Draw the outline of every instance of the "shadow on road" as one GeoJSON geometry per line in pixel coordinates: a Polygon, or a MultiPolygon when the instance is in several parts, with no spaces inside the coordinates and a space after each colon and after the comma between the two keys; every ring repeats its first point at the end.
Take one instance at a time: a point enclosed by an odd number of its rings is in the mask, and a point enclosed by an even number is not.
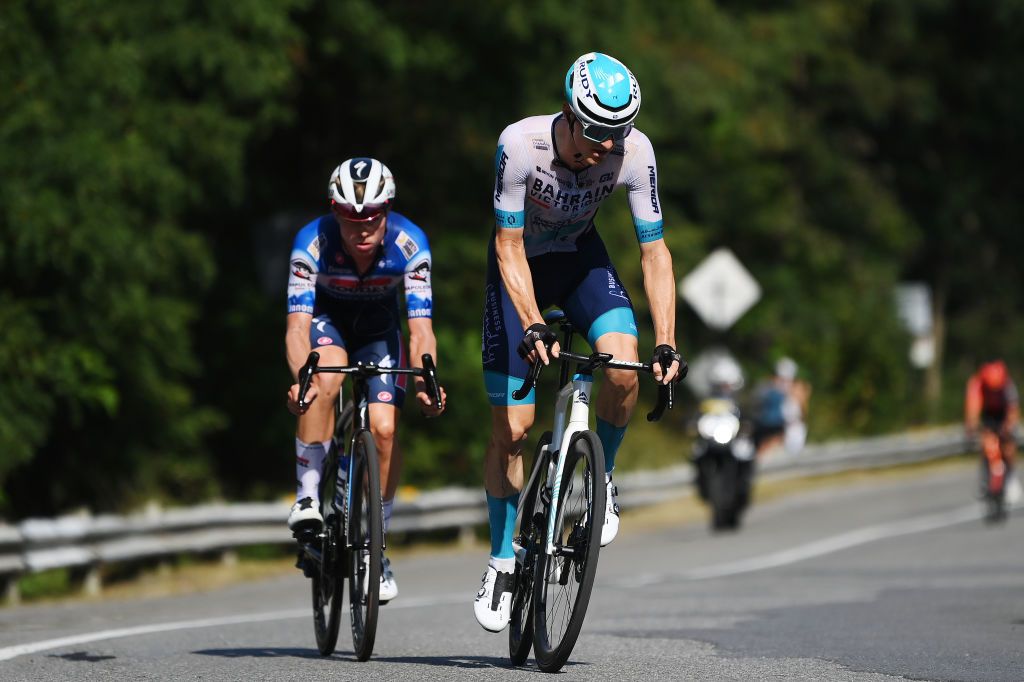
{"type": "MultiPolygon", "coordinates": [[[[399,656],[397,657],[380,657],[371,659],[381,662],[404,663],[433,666],[472,669],[505,669],[514,668],[506,657],[456,656],[445,657],[441,656],[399,656]]],[[[527,672],[540,672],[533,661],[529,661],[528,663],[515,669],[527,672]]],[[[581,665],[590,665],[587,663],[568,661],[563,668],[568,668],[581,665]]]]}
{"type": "MultiPolygon", "coordinates": [[[[393,656],[389,657],[373,657],[370,662],[389,663],[400,663],[438,667],[469,669],[507,669],[512,667],[507,658],[501,657],[469,656],[393,656]]],[[[257,647],[251,648],[209,649],[193,651],[192,654],[230,658],[283,658],[288,657],[312,659],[323,659],[315,649],[257,647]]],[[[354,655],[350,652],[340,652],[331,657],[341,661],[354,661],[354,655]]],[[[527,672],[540,672],[532,661],[517,669],[527,672]]],[[[570,661],[565,664],[566,668],[590,664],[570,661]]]]}
{"type": "Polygon", "coordinates": [[[287,657],[316,659],[314,658],[322,658],[315,649],[293,648],[257,647],[253,648],[209,649],[193,651],[192,654],[230,658],[282,658],[287,657]]]}

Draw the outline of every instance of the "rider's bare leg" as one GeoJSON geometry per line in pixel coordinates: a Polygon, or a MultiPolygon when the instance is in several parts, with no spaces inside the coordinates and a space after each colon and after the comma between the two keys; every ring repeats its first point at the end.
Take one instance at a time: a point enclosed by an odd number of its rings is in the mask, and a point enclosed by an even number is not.
{"type": "MultiPolygon", "coordinates": [[[[323,464],[334,428],[334,408],[344,375],[325,373],[315,375],[313,380],[317,388],[318,392],[306,413],[298,417],[296,437],[296,475],[298,483],[297,499],[305,497],[318,498],[317,490],[321,476],[323,464]]],[[[327,366],[347,365],[348,354],[341,346],[326,346],[317,349],[321,357],[320,364],[327,366]]]]}
{"type": "Polygon", "coordinates": [[[385,529],[389,526],[391,507],[399,484],[402,460],[401,451],[396,438],[396,428],[400,412],[394,405],[387,403],[371,403],[369,407],[370,429],[377,447],[382,491],[381,492],[387,518],[384,523],[385,529]]]}
{"type": "Polygon", "coordinates": [[[501,560],[501,570],[512,570],[508,565],[514,558],[512,543],[517,502],[524,480],[522,452],[529,429],[533,423],[535,412],[534,404],[492,407],[492,429],[485,456],[485,487],[487,492],[492,560],[501,560]]]}
{"type": "MultiPolygon", "coordinates": [[[[601,441],[605,454],[606,474],[610,475],[615,465],[616,454],[637,401],[639,389],[639,380],[636,372],[630,371],[609,369],[604,372],[605,380],[598,397],[596,406],[597,422],[597,433],[601,441]]],[[[601,335],[595,342],[597,352],[609,353],[616,359],[636,362],[638,357],[638,343],[636,337],[628,334],[612,332],[601,335]]]]}

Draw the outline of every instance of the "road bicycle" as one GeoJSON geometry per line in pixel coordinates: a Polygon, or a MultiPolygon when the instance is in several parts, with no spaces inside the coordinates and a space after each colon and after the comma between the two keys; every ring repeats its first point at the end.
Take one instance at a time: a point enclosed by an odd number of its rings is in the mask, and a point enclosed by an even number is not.
{"type": "MultiPolygon", "coordinates": [[[[509,638],[510,659],[514,665],[523,665],[533,647],[539,669],[554,673],[565,665],[577,640],[586,613],[596,573],[606,500],[604,451],[596,434],[589,429],[589,408],[593,393],[593,371],[599,367],[652,373],[652,364],[617,360],[605,352],[583,355],[572,352],[573,327],[560,309],[546,313],[545,322],[551,325],[558,323],[564,335],[559,356],[560,378],[556,401],[553,430],[541,435],[531,473],[518,504],[515,539],[517,563],[514,579],[509,638]],[[576,368],[570,380],[571,365],[576,368]]],[[[647,417],[650,422],[660,419],[664,410],[673,406],[673,386],[660,385],[658,405],[647,417]]],[[[538,379],[544,363],[536,361],[521,388],[512,394],[516,400],[524,399],[538,379]]]]}
{"type": "Polygon", "coordinates": [[[988,523],[998,523],[1006,520],[1008,516],[1006,498],[1006,489],[1008,469],[1003,453],[1000,435],[997,429],[983,427],[979,436],[981,455],[981,475],[985,508],[984,520],[988,523]]]}
{"type": "Polygon", "coordinates": [[[300,546],[300,561],[307,576],[311,578],[315,636],[319,652],[324,656],[332,655],[337,642],[345,577],[349,582],[350,617],[354,651],[357,660],[366,661],[372,656],[378,619],[380,574],[384,547],[380,475],[377,449],[370,431],[368,379],[382,375],[413,375],[423,378],[428,395],[439,405],[441,398],[434,362],[429,354],[422,355],[423,368],[384,367],[372,363],[343,366],[319,366],[320,355],[313,350],[299,372],[299,406],[305,407],[305,397],[315,373],[350,374],[354,376],[353,398],[342,407],[341,392],[335,404],[335,429],[320,482],[320,504],[324,523],[319,530],[301,529],[295,534],[300,546]],[[346,477],[339,476],[339,464],[348,472],[346,477]]]}

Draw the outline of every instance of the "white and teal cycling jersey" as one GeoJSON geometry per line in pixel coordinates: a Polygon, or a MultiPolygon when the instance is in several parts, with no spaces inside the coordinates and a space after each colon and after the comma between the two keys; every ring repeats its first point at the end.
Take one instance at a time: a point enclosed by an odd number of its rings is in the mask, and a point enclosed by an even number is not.
{"type": "Polygon", "coordinates": [[[554,139],[554,126],[560,114],[529,117],[510,125],[502,132],[496,152],[494,204],[496,223],[501,228],[523,228],[527,257],[556,252],[573,252],[580,237],[593,229],[594,218],[602,202],[621,184],[627,187],[629,204],[638,241],[642,243],[662,239],[662,218],[657,186],[657,167],[652,146],[646,135],[634,128],[625,139],[618,142],[599,165],[579,171],[572,170],[558,160],[554,139]]]}

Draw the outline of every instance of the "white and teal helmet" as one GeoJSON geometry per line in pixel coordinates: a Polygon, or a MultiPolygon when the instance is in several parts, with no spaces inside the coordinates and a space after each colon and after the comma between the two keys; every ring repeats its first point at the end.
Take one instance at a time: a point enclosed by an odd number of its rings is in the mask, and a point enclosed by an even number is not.
{"type": "Polygon", "coordinates": [[[355,221],[366,221],[375,219],[379,214],[388,209],[396,194],[396,187],[392,173],[382,162],[372,158],[359,157],[346,160],[333,171],[329,183],[328,194],[332,207],[347,219],[355,221]]]}
{"type": "Polygon", "coordinates": [[[582,124],[584,137],[593,141],[601,142],[611,137],[617,140],[627,136],[638,113],[641,101],[640,88],[634,75],[623,63],[604,53],[591,52],[580,56],[570,67],[565,77],[565,95],[570,108],[582,124]]]}

